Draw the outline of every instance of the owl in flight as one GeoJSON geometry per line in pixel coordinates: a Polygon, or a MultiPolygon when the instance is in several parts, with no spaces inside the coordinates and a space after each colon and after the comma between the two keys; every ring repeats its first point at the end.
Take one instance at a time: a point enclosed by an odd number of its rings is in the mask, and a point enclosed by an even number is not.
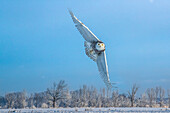
{"type": "Polygon", "coordinates": [[[107,63],[105,51],[105,44],[94,35],[82,22],[75,17],[73,13],[69,10],[69,12],[72,18],[74,23],[78,30],[85,40],[84,44],[85,48],[85,52],[87,56],[91,58],[91,59],[97,63],[98,69],[100,73],[100,75],[106,85],[108,89],[112,88],[112,85],[109,78],[108,68],[107,63]]]}

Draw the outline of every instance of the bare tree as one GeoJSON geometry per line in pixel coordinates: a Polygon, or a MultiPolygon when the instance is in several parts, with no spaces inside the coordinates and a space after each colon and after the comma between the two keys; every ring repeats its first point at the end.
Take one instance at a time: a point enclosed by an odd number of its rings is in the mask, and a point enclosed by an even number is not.
{"type": "Polygon", "coordinates": [[[100,91],[102,96],[101,99],[102,103],[101,107],[106,107],[106,90],[107,89],[104,88],[100,89],[100,91]]]}
{"type": "Polygon", "coordinates": [[[155,90],[155,95],[156,105],[158,102],[157,103],[158,100],[159,88],[160,87],[156,87],[155,90]]]}
{"type": "Polygon", "coordinates": [[[0,97],[0,107],[3,108],[5,107],[6,103],[5,97],[1,96],[0,97]]]}
{"type": "Polygon", "coordinates": [[[165,90],[161,87],[149,88],[138,98],[135,97],[137,92],[139,88],[136,84],[133,84],[131,89],[128,91],[128,95],[119,93],[118,90],[113,91],[111,96],[109,90],[104,89],[106,88],[100,88],[102,89],[98,90],[93,86],[89,86],[91,87],[85,85],[76,90],[72,91],[70,91],[64,81],[59,81],[58,84],[54,83],[50,89],[49,87],[46,91],[35,93],[29,96],[26,95],[26,92],[18,92],[8,93],[4,96],[0,96],[0,108],[23,108],[27,107],[32,108],[38,107],[36,108],[61,107],[113,107],[111,106],[118,107],[135,107],[133,106],[140,107],[148,107],[148,105],[151,107],[158,107],[158,106],[162,107],[165,105],[170,107],[170,89],[167,90],[167,94],[168,98],[165,98],[165,90]],[[154,105],[159,105],[157,106],[154,105]]]}
{"type": "Polygon", "coordinates": [[[105,93],[105,88],[103,88],[102,91],[102,97],[105,97],[106,91],[105,93]]]}
{"type": "Polygon", "coordinates": [[[170,89],[168,89],[167,91],[168,97],[168,101],[169,107],[170,109],[170,89]]]}
{"type": "Polygon", "coordinates": [[[64,80],[61,80],[61,82],[60,80],[58,84],[54,83],[52,88],[50,90],[48,87],[47,92],[47,93],[49,96],[49,100],[53,102],[53,108],[57,107],[56,106],[56,101],[63,99],[66,97],[66,93],[65,95],[67,84],[66,85],[64,80]]]}
{"type": "Polygon", "coordinates": [[[147,103],[147,98],[146,93],[143,93],[141,96],[140,107],[146,107],[147,103]]]}
{"type": "Polygon", "coordinates": [[[159,93],[160,103],[160,107],[164,106],[163,105],[164,98],[165,94],[165,90],[161,87],[159,87],[159,93]]]}
{"type": "Polygon", "coordinates": [[[15,95],[15,103],[14,104],[15,108],[25,108],[26,104],[26,91],[21,92],[14,93],[15,95]]]}
{"type": "Polygon", "coordinates": [[[87,105],[87,86],[85,85],[83,85],[83,96],[82,100],[83,104],[83,107],[86,107],[87,105]]]}
{"type": "Polygon", "coordinates": [[[33,101],[36,108],[40,108],[44,102],[45,100],[46,102],[46,95],[45,94],[47,93],[43,92],[39,92],[41,93],[35,93],[33,97],[33,100],[35,101],[33,101]]]}
{"type": "Polygon", "coordinates": [[[126,94],[119,94],[119,96],[118,100],[119,106],[117,107],[128,107],[130,103],[129,98],[126,97],[126,94]]]}
{"type": "Polygon", "coordinates": [[[150,88],[152,89],[148,88],[147,91],[148,98],[149,100],[149,104],[151,108],[153,105],[153,104],[155,97],[155,92],[154,88],[150,88]]]}
{"type": "Polygon", "coordinates": [[[131,107],[135,106],[134,105],[135,96],[139,88],[136,84],[135,85],[134,83],[132,87],[130,92],[129,90],[128,93],[131,103],[131,107]]]}
{"type": "Polygon", "coordinates": [[[26,93],[24,90],[23,92],[19,92],[9,93],[5,95],[5,99],[7,100],[7,108],[25,108],[26,104],[26,93]]]}
{"type": "Polygon", "coordinates": [[[77,93],[79,93],[77,89],[76,91],[72,91],[70,92],[71,96],[71,101],[72,105],[71,103],[70,107],[78,107],[79,101],[79,94],[77,93]]]}
{"type": "Polygon", "coordinates": [[[28,105],[26,105],[30,108],[33,108],[34,104],[34,98],[32,93],[28,98],[27,101],[28,105]]]}
{"type": "Polygon", "coordinates": [[[69,107],[69,106],[71,103],[71,98],[70,93],[68,87],[65,94],[65,98],[66,97],[63,101],[63,105],[62,106],[60,103],[61,107],[69,107]]]}
{"type": "Polygon", "coordinates": [[[96,101],[97,101],[96,105],[97,103],[96,107],[101,107],[102,105],[102,95],[100,94],[98,94],[96,101]]]}
{"type": "Polygon", "coordinates": [[[15,95],[14,93],[9,93],[5,95],[5,98],[7,102],[7,108],[13,108],[14,107],[15,97],[14,99],[15,95]]]}
{"type": "Polygon", "coordinates": [[[113,105],[114,107],[118,107],[118,102],[119,94],[118,90],[114,91],[113,91],[112,95],[113,105]]]}

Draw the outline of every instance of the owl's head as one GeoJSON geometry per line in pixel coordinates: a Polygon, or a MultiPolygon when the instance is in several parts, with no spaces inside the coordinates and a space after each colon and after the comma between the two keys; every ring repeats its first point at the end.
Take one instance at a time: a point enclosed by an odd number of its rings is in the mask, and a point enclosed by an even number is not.
{"type": "Polygon", "coordinates": [[[105,50],[105,45],[106,44],[100,42],[96,43],[96,48],[98,51],[102,51],[105,50]]]}

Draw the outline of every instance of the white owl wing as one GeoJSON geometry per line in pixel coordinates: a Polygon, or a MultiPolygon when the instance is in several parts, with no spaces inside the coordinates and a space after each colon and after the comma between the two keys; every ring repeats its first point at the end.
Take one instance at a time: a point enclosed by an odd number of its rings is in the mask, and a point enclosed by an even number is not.
{"type": "Polygon", "coordinates": [[[107,88],[112,88],[112,85],[109,78],[108,68],[107,63],[105,51],[104,51],[100,53],[97,58],[97,63],[98,69],[102,78],[103,79],[105,84],[106,84],[107,88]]]}
{"type": "Polygon", "coordinates": [[[75,17],[73,13],[69,10],[69,12],[73,20],[73,22],[77,25],[75,25],[80,33],[86,41],[90,42],[94,42],[101,41],[87,28],[89,27],[87,27],[79,20],[75,17]]]}

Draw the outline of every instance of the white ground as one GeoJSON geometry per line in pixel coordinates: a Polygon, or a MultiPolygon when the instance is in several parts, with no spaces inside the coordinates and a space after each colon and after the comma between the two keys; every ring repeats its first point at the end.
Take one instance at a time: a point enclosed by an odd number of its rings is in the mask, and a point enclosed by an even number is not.
{"type": "Polygon", "coordinates": [[[118,113],[170,113],[170,108],[115,108],[111,107],[113,108],[64,108],[48,109],[0,109],[0,113],[18,112],[27,113],[55,113],[53,112],[58,113],[94,113],[92,112],[99,113],[113,113],[111,112],[118,113]]]}

